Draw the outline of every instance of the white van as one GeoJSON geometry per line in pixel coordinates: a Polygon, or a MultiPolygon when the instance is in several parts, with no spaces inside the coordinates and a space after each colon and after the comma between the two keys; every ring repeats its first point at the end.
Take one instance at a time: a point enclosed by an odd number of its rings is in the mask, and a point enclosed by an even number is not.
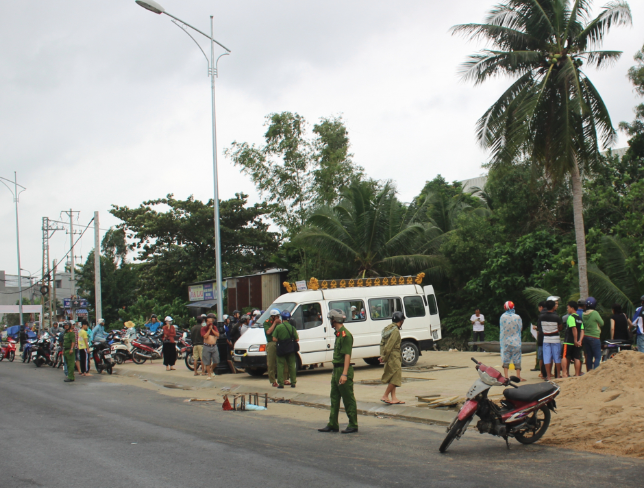
{"type": "Polygon", "coordinates": [[[441,338],[441,325],[433,287],[413,284],[404,285],[325,289],[293,292],[279,296],[259,319],[256,326],[247,330],[234,346],[233,358],[236,365],[243,368],[252,376],[261,376],[267,371],[266,342],[263,326],[273,308],[290,311],[292,315],[291,321],[298,330],[300,350],[298,354],[298,367],[332,361],[335,338],[334,331],[327,318],[328,311],[333,308],[343,310],[346,315],[345,327],[352,333],[354,339],[352,359],[363,359],[369,365],[379,365],[381,330],[390,323],[394,311],[403,311],[406,318],[401,331],[402,340],[401,347],[403,366],[412,366],[417,362],[421,352],[433,348],[433,342],[441,338]]]}

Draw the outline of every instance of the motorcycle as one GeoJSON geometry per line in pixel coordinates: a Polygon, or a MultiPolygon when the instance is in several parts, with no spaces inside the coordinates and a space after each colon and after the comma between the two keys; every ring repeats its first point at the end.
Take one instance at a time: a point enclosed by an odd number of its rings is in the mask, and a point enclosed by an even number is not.
{"type": "Polygon", "coordinates": [[[632,350],[632,345],[631,341],[621,340],[606,340],[603,344],[603,348],[601,357],[601,361],[603,362],[609,359],[611,359],[622,350],[632,350]]]}
{"type": "Polygon", "coordinates": [[[479,432],[503,437],[509,450],[509,436],[523,444],[531,444],[539,440],[547,431],[551,417],[551,411],[555,411],[556,407],[555,397],[559,394],[560,388],[556,385],[548,382],[521,386],[514,385],[521,380],[514,376],[507,379],[499,372],[472,358],[479,376],[466,395],[466,401],[455,418],[447,429],[447,434],[438,451],[445,453],[455,438],[459,439],[466,431],[475,414],[480,418],[476,426],[479,432]],[[488,399],[488,391],[493,386],[511,386],[503,391],[504,398],[500,406],[488,399]]]}
{"type": "Polygon", "coordinates": [[[136,339],[132,340],[132,359],[135,364],[144,364],[147,360],[162,359],[162,344],[155,335],[150,335],[144,332],[143,331],[136,339]]]}
{"type": "Polygon", "coordinates": [[[35,342],[35,340],[34,339],[30,339],[25,342],[23,346],[22,359],[23,363],[27,362],[27,363],[31,362],[32,358],[33,346],[35,342]]]}
{"type": "Polygon", "coordinates": [[[42,338],[38,339],[35,345],[35,350],[32,351],[32,361],[36,367],[40,367],[45,364],[50,365],[52,364],[52,360],[50,344],[49,337],[46,333],[42,338]]]}
{"type": "Polygon", "coordinates": [[[6,358],[11,362],[13,362],[15,358],[16,348],[16,344],[15,339],[9,338],[6,346],[0,346],[0,361],[6,358]]]}
{"type": "Polygon", "coordinates": [[[110,343],[106,341],[93,342],[93,348],[91,352],[95,365],[96,370],[100,374],[104,371],[111,375],[113,371],[114,361],[111,354],[110,343]]]}

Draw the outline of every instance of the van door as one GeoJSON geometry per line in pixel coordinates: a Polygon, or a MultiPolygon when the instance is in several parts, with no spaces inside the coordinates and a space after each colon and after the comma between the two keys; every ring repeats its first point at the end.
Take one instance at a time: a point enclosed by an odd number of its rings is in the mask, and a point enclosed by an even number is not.
{"type": "MultiPolygon", "coordinates": [[[[367,357],[377,357],[379,354],[380,332],[374,329],[373,324],[367,314],[364,300],[353,298],[355,299],[335,300],[328,303],[330,309],[337,309],[341,310],[345,313],[346,319],[344,325],[351,333],[353,337],[353,348],[352,357],[357,359],[367,357]],[[377,352],[373,345],[378,345],[377,352]]],[[[331,350],[335,341],[335,336],[331,335],[331,350]]],[[[327,360],[331,360],[333,351],[331,353],[327,360]]]]}
{"type": "Polygon", "coordinates": [[[438,308],[434,291],[433,286],[429,286],[425,286],[423,290],[427,301],[429,312],[430,325],[432,333],[432,337],[435,341],[441,338],[441,332],[440,330],[441,326],[438,308]]]}
{"type": "Polygon", "coordinates": [[[303,365],[309,364],[322,363],[326,361],[327,351],[332,347],[329,343],[328,338],[328,330],[330,326],[327,319],[323,313],[321,303],[317,302],[312,302],[299,305],[292,314],[291,323],[293,323],[298,331],[300,350],[300,354],[303,365]]]}

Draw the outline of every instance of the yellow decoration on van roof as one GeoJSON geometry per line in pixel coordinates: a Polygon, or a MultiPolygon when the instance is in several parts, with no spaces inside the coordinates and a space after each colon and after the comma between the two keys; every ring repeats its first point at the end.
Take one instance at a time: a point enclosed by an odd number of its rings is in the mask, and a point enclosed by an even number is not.
{"type": "MultiPolygon", "coordinates": [[[[322,280],[312,277],[307,283],[307,289],[315,291],[320,289],[324,290],[342,288],[381,286],[413,284],[421,284],[425,276],[425,273],[420,273],[414,276],[385,277],[379,278],[372,278],[342,279],[322,280]]],[[[288,293],[297,291],[296,283],[291,283],[284,281],[283,285],[288,293]]]]}

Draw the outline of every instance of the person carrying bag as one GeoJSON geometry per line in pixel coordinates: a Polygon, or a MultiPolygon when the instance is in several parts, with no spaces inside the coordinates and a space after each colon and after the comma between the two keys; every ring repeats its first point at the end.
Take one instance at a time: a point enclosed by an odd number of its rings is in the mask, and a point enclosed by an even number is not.
{"type": "Polygon", "coordinates": [[[282,322],[277,325],[273,333],[273,341],[276,342],[277,368],[277,376],[278,388],[284,388],[284,373],[285,365],[288,366],[291,387],[294,388],[296,384],[297,358],[297,353],[299,350],[299,337],[293,325],[287,321],[292,317],[288,311],[282,311],[281,316],[282,322]]]}

